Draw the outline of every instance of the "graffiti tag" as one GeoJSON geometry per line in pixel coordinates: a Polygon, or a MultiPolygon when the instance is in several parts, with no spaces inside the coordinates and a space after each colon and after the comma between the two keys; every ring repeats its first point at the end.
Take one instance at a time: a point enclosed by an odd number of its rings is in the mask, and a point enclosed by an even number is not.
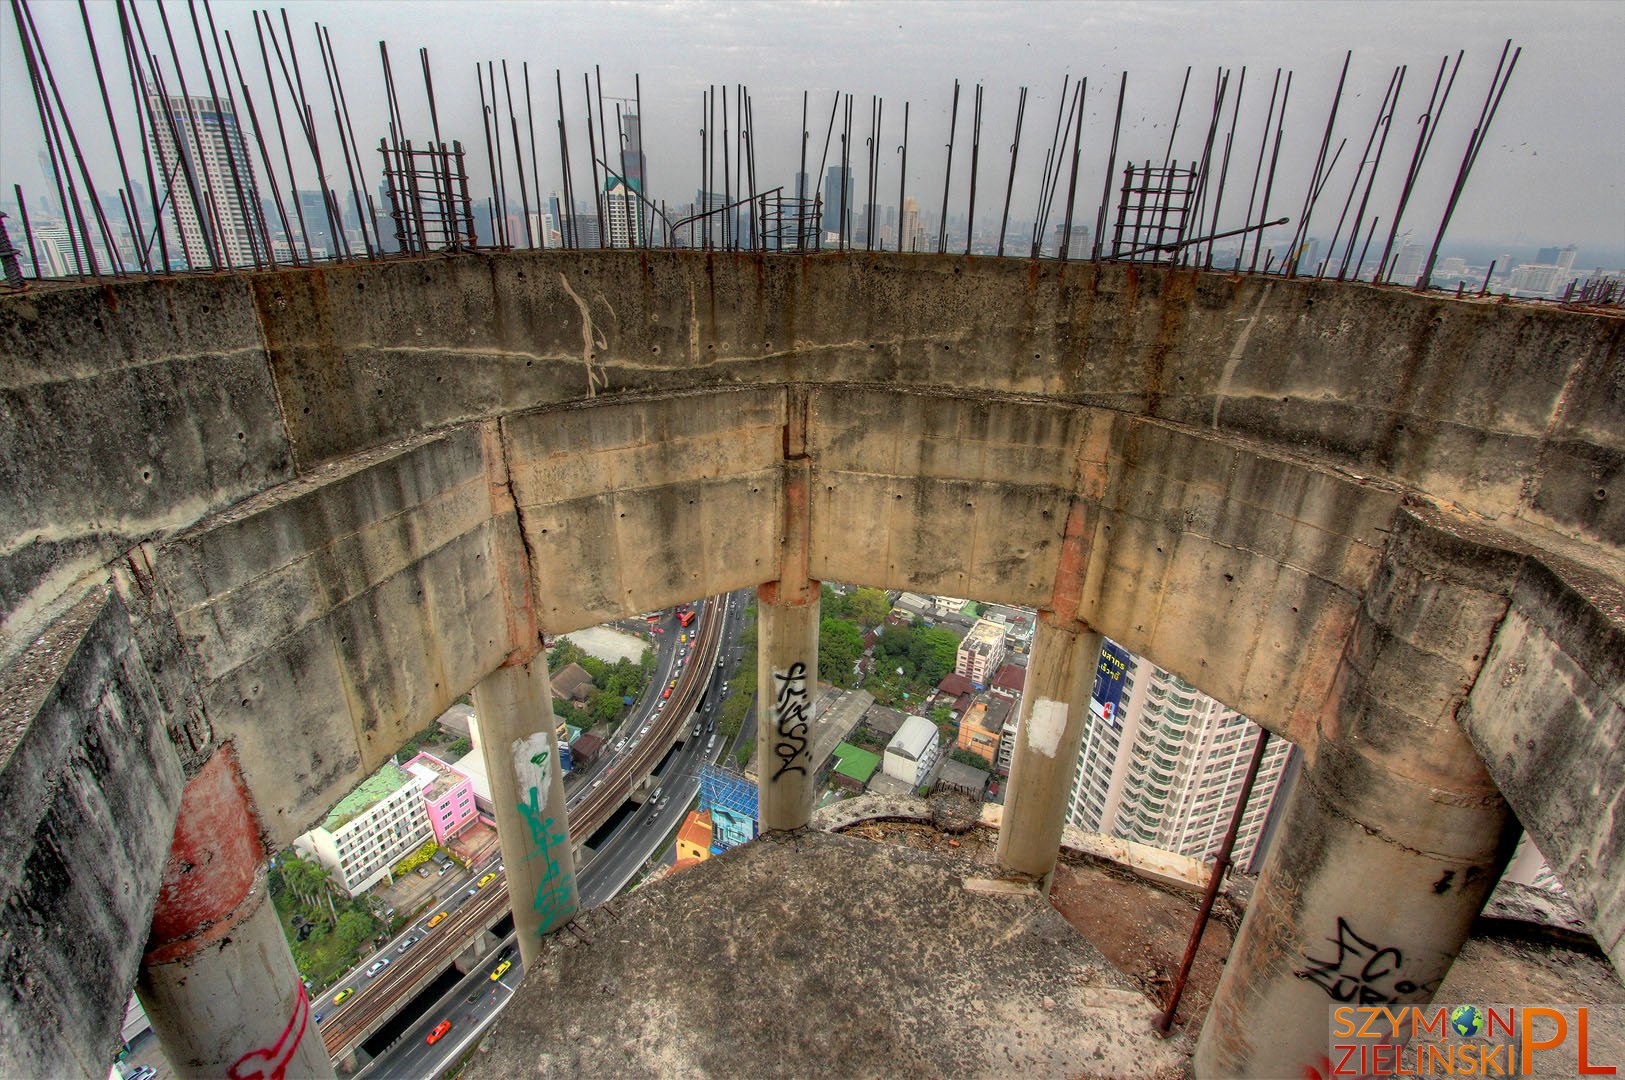
{"type": "Polygon", "coordinates": [[[309,1002],[303,983],[298,986],[294,1009],[280,1037],[272,1046],[251,1051],[238,1058],[228,1070],[229,1080],[285,1080],[288,1067],[305,1033],[309,1020],[309,1002]]]}
{"type": "Polygon", "coordinates": [[[1319,986],[1335,1001],[1360,1005],[1394,1004],[1428,990],[1427,986],[1402,977],[1403,954],[1395,947],[1380,947],[1355,933],[1344,918],[1338,917],[1336,937],[1326,939],[1336,946],[1336,955],[1328,960],[1304,954],[1304,959],[1311,966],[1293,973],[1298,977],[1312,982],[1319,986]]]}
{"type": "Polygon", "coordinates": [[[575,907],[575,892],[570,875],[551,852],[568,841],[563,831],[556,831],[553,817],[543,817],[538,787],[532,785],[529,789],[528,803],[517,803],[517,808],[525,820],[530,834],[530,851],[526,857],[527,861],[540,857],[544,860],[544,873],[533,898],[532,907],[540,915],[539,936],[546,934],[564,917],[572,913],[575,907]]]}
{"type": "Polygon", "coordinates": [[[777,690],[773,712],[777,739],[773,750],[780,764],[770,780],[776,781],[788,773],[807,774],[806,756],[809,699],[806,664],[796,660],[786,672],[773,672],[777,690]]]}

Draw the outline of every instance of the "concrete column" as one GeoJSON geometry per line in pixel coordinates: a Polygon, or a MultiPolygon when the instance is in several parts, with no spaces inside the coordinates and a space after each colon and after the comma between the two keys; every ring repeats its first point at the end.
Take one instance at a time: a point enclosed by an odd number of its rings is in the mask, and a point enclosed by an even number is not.
{"type": "Polygon", "coordinates": [[[1039,613],[1028,665],[996,854],[1000,866],[1048,882],[1057,860],[1068,795],[1077,766],[1088,709],[1089,696],[1103,638],[1083,623],[1065,619],[1048,610],[1039,613]]]}
{"type": "Polygon", "coordinates": [[[1431,1000],[1509,857],[1517,835],[1515,821],[1454,717],[1479,671],[1514,575],[1487,559],[1474,566],[1459,544],[1455,552],[1400,530],[1351,633],[1319,730],[1235,942],[1200,1036],[1195,1064],[1198,1077],[1327,1077],[1328,1016],[1331,1006],[1424,1003],[1431,1000]]]}
{"type": "Polygon", "coordinates": [[[473,700],[477,718],[477,740],[487,770],[521,956],[530,968],[544,935],[567,922],[579,907],[575,868],[566,819],[564,791],[545,655],[538,654],[528,663],[513,663],[497,670],[474,687],[473,700]]]}
{"type": "Polygon", "coordinates": [[[309,1001],[269,897],[258,826],[231,748],[219,749],[185,788],[136,989],[171,1066],[180,1076],[247,1078],[278,1076],[334,1077],[334,1071],[312,1016],[309,1001]]]}
{"type": "Polygon", "coordinates": [[[819,582],[808,581],[792,592],[783,581],[760,586],[758,590],[757,768],[759,795],[759,823],[762,831],[800,828],[808,825],[813,807],[813,764],[808,747],[812,707],[817,684],[819,613],[819,582]]]}

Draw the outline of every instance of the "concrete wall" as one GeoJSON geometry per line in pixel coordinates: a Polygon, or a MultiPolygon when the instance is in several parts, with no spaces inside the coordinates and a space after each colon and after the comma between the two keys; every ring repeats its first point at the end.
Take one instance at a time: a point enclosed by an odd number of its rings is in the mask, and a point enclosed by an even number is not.
{"type": "MultiPolygon", "coordinates": [[[[56,753],[96,761],[96,788],[150,795],[130,820],[149,828],[82,902],[126,920],[150,899],[174,814],[174,786],[223,741],[234,745],[268,844],[283,844],[480,677],[550,632],[775,578],[804,549],[810,576],[1039,605],[1076,615],[1312,751],[1334,674],[1403,506],[1431,507],[1524,566],[1494,659],[1532,672],[1507,701],[1489,684],[1474,685],[1471,732],[1514,807],[1618,940],[1620,844],[1607,834],[1622,677],[1584,638],[1619,634],[1625,534],[1625,320],[1573,312],[1417,295],[1397,289],[1083,264],[898,256],[767,258],[650,252],[527,252],[58,289],[0,298],[0,491],[0,680],[8,700],[37,701],[29,642],[70,638],[81,597],[98,597],[154,721],[167,731],[170,780],[154,783],[152,762],[87,754],[90,735],[68,735],[56,753]],[[1555,756],[1535,771],[1519,748],[1530,730],[1555,756]]],[[[67,1006],[32,989],[13,998],[20,1029],[67,1031],[67,1006]]],[[[1,893],[8,934],[28,922],[28,892],[18,881],[1,893]]],[[[91,664],[77,694],[94,703],[115,673],[91,664]]],[[[16,715],[22,745],[51,729],[32,705],[16,715]]],[[[57,843],[38,822],[15,821],[24,846],[57,843]]],[[[135,940],[110,954],[121,976],[140,950],[135,940]]],[[[11,754],[0,782],[23,783],[11,754]]],[[[75,663],[68,647],[48,684],[75,663]]]]}
{"type": "Polygon", "coordinates": [[[7,1071],[19,1076],[106,1075],[151,919],[183,785],[182,765],[164,727],[159,703],[130,630],[128,615],[115,591],[104,585],[92,590],[28,649],[15,667],[0,704],[0,797],[8,818],[0,832],[0,970],[5,973],[0,1008],[0,1043],[6,1047],[7,1071]]]}

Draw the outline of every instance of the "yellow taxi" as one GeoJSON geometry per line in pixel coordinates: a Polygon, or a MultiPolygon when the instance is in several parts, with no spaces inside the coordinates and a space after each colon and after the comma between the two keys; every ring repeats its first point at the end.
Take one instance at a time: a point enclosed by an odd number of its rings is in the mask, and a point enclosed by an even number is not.
{"type": "Polygon", "coordinates": [[[511,969],[512,965],[512,960],[504,960],[492,973],[490,980],[494,982],[499,981],[505,973],[511,969]]]}
{"type": "Polygon", "coordinates": [[[478,888],[482,888],[494,880],[496,875],[493,873],[487,873],[477,881],[476,886],[478,888]]]}
{"type": "Polygon", "coordinates": [[[449,917],[449,911],[442,910],[430,919],[427,925],[428,929],[432,929],[440,923],[449,917]]]}
{"type": "Polygon", "coordinates": [[[342,1003],[355,993],[354,987],[348,987],[336,994],[333,1000],[333,1004],[337,1005],[342,1003]]]}

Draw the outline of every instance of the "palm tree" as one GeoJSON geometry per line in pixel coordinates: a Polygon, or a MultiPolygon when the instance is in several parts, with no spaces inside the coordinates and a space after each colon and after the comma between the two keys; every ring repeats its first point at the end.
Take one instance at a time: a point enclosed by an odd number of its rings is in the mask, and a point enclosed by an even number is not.
{"type": "Polygon", "coordinates": [[[284,880],[295,897],[308,906],[320,909],[325,898],[331,925],[337,926],[337,914],[332,895],[339,888],[332,878],[330,869],[318,861],[291,854],[284,862],[281,868],[284,880]]]}

